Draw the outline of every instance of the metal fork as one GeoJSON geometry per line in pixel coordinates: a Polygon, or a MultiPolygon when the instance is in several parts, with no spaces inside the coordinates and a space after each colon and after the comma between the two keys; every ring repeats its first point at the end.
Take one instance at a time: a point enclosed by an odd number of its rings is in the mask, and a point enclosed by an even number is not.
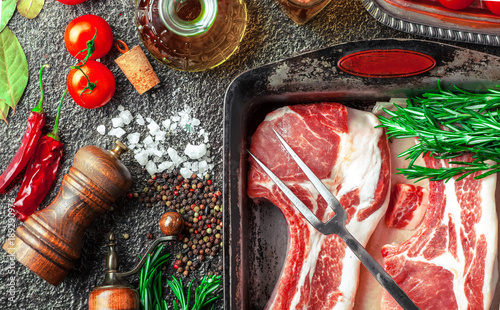
{"type": "Polygon", "coordinates": [[[333,217],[325,223],[320,220],[316,216],[279,178],[256,157],[249,151],[249,153],[260,166],[276,184],[292,203],[315,229],[325,235],[336,234],[342,239],[361,262],[376,279],[391,295],[399,304],[404,310],[420,310],[415,304],[393,279],[377,262],[356,239],[352,236],[345,226],[347,215],[344,208],[336,198],[313,172],[307,166],[276,131],[272,129],[286,150],[291,156],[302,170],[327,203],[327,205],[333,209],[335,213],[333,217]]]}

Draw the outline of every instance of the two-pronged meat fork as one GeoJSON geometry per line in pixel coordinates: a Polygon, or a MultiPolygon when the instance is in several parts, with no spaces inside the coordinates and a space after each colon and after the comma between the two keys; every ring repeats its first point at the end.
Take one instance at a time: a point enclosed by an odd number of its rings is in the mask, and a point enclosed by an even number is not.
{"type": "Polygon", "coordinates": [[[403,290],[397,284],[393,279],[349,232],[345,226],[347,215],[344,208],[336,198],[321,181],[307,166],[298,156],[277,132],[273,130],[284,147],[302,170],[327,203],[334,211],[334,216],[325,223],[318,219],[315,215],[280,179],[257,158],[249,151],[250,154],[255,160],[283,192],[292,203],[309,222],[312,226],[324,235],[336,234],[342,239],[368,270],[399,304],[404,310],[420,310],[403,290]]]}

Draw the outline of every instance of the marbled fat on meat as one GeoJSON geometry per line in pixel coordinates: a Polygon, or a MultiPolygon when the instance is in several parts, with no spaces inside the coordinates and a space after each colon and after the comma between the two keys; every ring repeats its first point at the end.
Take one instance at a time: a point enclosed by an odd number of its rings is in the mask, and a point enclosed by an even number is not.
{"type": "Polygon", "coordinates": [[[412,230],[417,228],[423,219],[428,203],[428,190],[424,187],[411,184],[405,184],[399,183],[394,185],[391,194],[389,205],[386,215],[385,220],[387,227],[392,227],[407,230],[412,230]]]}
{"type": "MultiPolygon", "coordinates": [[[[441,181],[429,181],[429,205],[423,221],[417,232],[407,241],[398,246],[387,245],[383,247],[384,267],[421,310],[448,310],[461,309],[476,310],[489,309],[496,285],[497,277],[496,257],[497,253],[497,219],[495,202],[496,174],[475,181],[474,174],[459,181],[452,179],[447,182],[441,181]]],[[[382,310],[401,309],[390,295],[384,293],[382,300],[382,310]]],[[[426,166],[436,168],[448,165],[448,161],[425,157],[426,166]]],[[[452,159],[460,161],[472,161],[471,155],[463,155],[461,158],[452,159]]]]}
{"type": "MultiPolygon", "coordinates": [[[[352,109],[336,103],[298,105],[281,108],[269,114],[259,126],[252,138],[251,151],[262,161],[324,222],[333,216],[333,212],[314,188],[293,160],[282,147],[272,130],[277,130],[287,142],[339,200],[347,211],[348,217],[347,228],[364,246],[385,212],[388,204],[390,180],[390,159],[388,145],[382,129],[374,128],[379,122],[373,114],[352,109]]],[[[291,204],[268,176],[250,159],[251,164],[248,185],[248,195],[252,198],[266,198],[281,210],[288,224],[288,252],[280,278],[265,309],[352,309],[357,286],[360,266],[358,259],[336,235],[324,236],[313,228],[291,204]]]]}

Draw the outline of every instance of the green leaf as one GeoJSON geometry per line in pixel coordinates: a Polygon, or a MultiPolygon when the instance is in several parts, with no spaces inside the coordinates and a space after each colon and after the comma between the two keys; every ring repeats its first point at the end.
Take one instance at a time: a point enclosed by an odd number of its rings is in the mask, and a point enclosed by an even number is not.
{"type": "Polygon", "coordinates": [[[17,38],[7,26],[0,34],[0,109],[1,113],[0,118],[7,122],[6,118],[10,106],[14,110],[22,95],[28,83],[28,66],[25,54],[17,38]]]}
{"type": "Polygon", "coordinates": [[[16,8],[16,4],[17,0],[0,0],[2,3],[0,7],[0,32],[4,29],[8,22],[10,20],[14,13],[16,8]]]}
{"type": "Polygon", "coordinates": [[[44,0],[19,0],[17,7],[18,12],[23,16],[29,19],[32,19],[38,16],[44,5],[44,0]]]}

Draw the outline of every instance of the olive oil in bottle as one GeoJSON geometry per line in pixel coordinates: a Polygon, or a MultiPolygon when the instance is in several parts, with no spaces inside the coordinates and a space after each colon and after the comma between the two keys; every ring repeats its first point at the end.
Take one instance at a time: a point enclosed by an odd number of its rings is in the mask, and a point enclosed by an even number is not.
{"type": "Polygon", "coordinates": [[[136,10],[135,21],[141,39],[144,45],[157,60],[174,69],[189,71],[200,71],[212,68],[224,62],[236,51],[245,31],[247,19],[246,5],[240,0],[138,0],[136,10]]]}

